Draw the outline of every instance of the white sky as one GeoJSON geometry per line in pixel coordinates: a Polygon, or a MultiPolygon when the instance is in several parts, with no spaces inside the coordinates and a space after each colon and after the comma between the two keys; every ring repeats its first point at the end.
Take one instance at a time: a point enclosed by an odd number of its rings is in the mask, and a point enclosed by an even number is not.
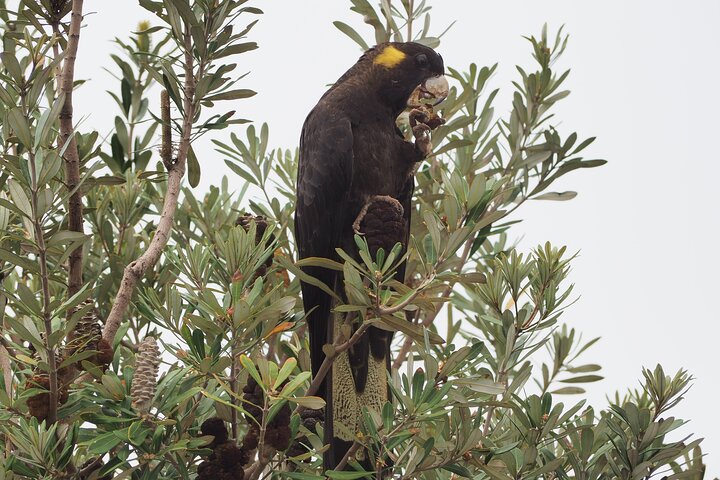
{"type": "MultiPolygon", "coordinates": [[[[576,130],[581,138],[597,135],[598,139],[587,151],[587,158],[609,159],[607,166],[566,176],[554,189],[579,191],[579,196],[571,202],[535,202],[518,210],[522,223],[512,228],[525,250],[547,240],[581,253],[570,276],[582,298],[563,317],[588,338],[603,337],[585,356],[586,362],[601,363],[606,380],[590,386],[590,402],[597,406],[605,405],[605,394],[638,386],[642,366],[652,367],[660,361],[669,373],[686,367],[698,380],[675,414],[692,421],[687,430],[705,438],[709,478],[720,473],[720,440],[718,339],[720,316],[712,299],[718,285],[720,230],[716,180],[720,175],[720,163],[713,142],[718,129],[720,58],[716,50],[720,44],[720,1],[626,1],[584,2],[575,0],[494,2],[450,0],[434,0],[433,21],[434,33],[458,19],[439,47],[447,65],[463,70],[473,61],[481,65],[501,64],[490,86],[503,88],[495,106],[499,115],[509,111],[510,79],[516,79],[515,64],[532,65],[528,43],[520,36],[538,33],[545,21],[552,31],[564,23],[570,44],[558,68],[573,68],[565,86],[574,93],[557,108],[563,135],[576,130]]],[[[249,37],[260,44],[260,49],[240,57],[239,71],[253,71],[238,87],[258,90],[258,96],[227,107],[258,123],[269,122],[271,146],[295,147],[304,117],[325,89],[358,58],[360,50],[331,25],[333,20],[342,20],[367,33],[349,8],[349,0],[250,2],[266,11],[249,37]]],[[[109,67],[107,53],[118,52],[110,40],[134,30],[139,19],[156,20],[131,1],[87,0],[85,10],[95,14],[85,17],[76,76],[91,79],[76,95],[75,117],[87,116],[85,122],[108,132],[117,109],[105,91],[117,85],[101,67],[109,67]]],[[[203,168],[200,191],[228,172],[221,157],[210,148],[196,150],[203,168]]],[[[230,131],[224,130],[215,138],[226,139],[230,131]]],[[[239,178],[230,174],[230,179],[240,185],[239,178]]]]}

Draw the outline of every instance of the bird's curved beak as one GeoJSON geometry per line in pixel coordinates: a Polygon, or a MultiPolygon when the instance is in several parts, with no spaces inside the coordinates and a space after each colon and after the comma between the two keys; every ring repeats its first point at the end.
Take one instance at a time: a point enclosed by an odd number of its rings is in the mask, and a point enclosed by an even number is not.
{"type": "Polygon", "coordinates": [[[448,96],[449,90],[449,85],[445,75],[438,75],[429,78],[418,87],[419,91],[419,98],[433,101],[432,105],[434,106],[440,103],[448,96]]]}

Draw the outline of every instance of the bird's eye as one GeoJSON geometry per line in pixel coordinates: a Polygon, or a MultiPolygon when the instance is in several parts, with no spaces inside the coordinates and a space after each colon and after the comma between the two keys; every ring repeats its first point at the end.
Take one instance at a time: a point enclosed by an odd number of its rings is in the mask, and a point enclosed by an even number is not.
{"type": "Polygon", "coordinates": [[[424,67],[428,65],[428,59],[426,55],[424,54],[420,54],[416,56],[416,62],[418,66],[423,67],[424,67]]]}

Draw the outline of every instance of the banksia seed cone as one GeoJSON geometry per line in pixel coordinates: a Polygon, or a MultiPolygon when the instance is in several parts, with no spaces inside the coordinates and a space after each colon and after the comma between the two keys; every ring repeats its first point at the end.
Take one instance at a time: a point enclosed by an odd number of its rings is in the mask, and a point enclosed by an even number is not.
{"type": "Polygon", "coordinates": [[[371,198],[361,211],[353,226],[356,231],[364,235],[371,254],[375,256],[379,248],[383,248],[386,252],[390,251],[395,244],[404,241],[405,231],[405,221],[403,217],[404,209],[398,200],[388,196],[377,196],[371,198]]]}
{"type": "Polygon", "coordinates": [[[217,417],[212,417],[203,422],[200,430],[202,435],[211,435],[215,437],[212,443],[208,445],[208,448],[214,449],[219,445],[226,442],[228,438],[228,432],[223,420],[217,417]]]}
{"type": "MultiPolygon", "coordinates": [[[[238,226],[242,226],[245,231],[249,231],[251,223],[254,222],[256,225],[255,241],[256,245],[261,241],[268,227],[268,223],[266,218],[262,216],[255,216],[249,213],[244,213],[243,215],[239,216],[235,223],[238,226]]],[[[273,261],[273,255],[270,255],[263,265],[259,267],[256,272],[256,276],[264,276],[272,265],[273,261]]],[[[269,246],[272,242],[272,238],[269,238],[265,246],[269,246]]]]}
{"type": "Polygon", "coordinates": [[[49,13],[56,15],[61,14],[66,7],[68,3],[68,0],[50,0],[49,11],[49,13]]]}
{"type": "MultiPolygon", "coordinates": [[[[252,418],[248,418],[249,430],[243,441],[243,449],[249,451],[257,448],[259,440],[259,429],[258,424],[262,422],[263,415],[262,409],[258,406],[264,404],[264,394],[261,388],[253,378],[249,377],[247,385],[243,389],[245,410],[249,413],[248,417],[252,417],[256,420],[254,422],[252,418]]],[[[265,436],[265,442],[269,445],[278,450],[286,450],[290,444],[290,423],[291,411],[287,402],[280,410],[266,427],[265,436]]]]}
{"type": "MultiPolygon", "coordinates": [[[[30,415],[34,416],[40,423],[47,418],[49,410],[49,402],[50,398],[49,389],[49,378],[47,373],[36,373],[31,377],[27,378],[25,384],[25,389],[34,388],[39,388],[46,391],[36,394],[26,401],[30,415]]],[[[59,381],[58,384],[58,405],[64,404],[68,399],[68,390],[67,385],[59,381]]]]}
{"type": "Polygon", "coordinates": [[[136,359],[136,368],[133,376],[131,392],[132,402],[132,406],[139,412],[146,413],[149,411],[155,392],[158,369],[160,362],[160,352],[154,337],[147,337],[139,344],[136,359]]]}
{"type": "Polygon", "coordinates": [[[245,450],[238,447],[233,440],[228,440],[228,432],[223,421],[220,418],[214,417],[205,421],[201,426],[201,433],[204,435],[212,435],[215,437],[212,443],[208,447],[213,449],[213,452],[206,461],[202,462],[198,467],[197,471],[199,480],[220,480],[224,479],[233,480],[242,480],[244,477],[244,471],[241,466],[249,461],[249,456],[245,450]]]}
{"type": "Polygon", "coordinates": [[[263,393],[261,388],[253,378],[249,376],[248,382],[243,389],[243,404],[247,413],[246,418],[248,422],[249,428],[243,440],[243,449],[247,451],[252,451],[258,447],[259,437],[259,425],[262,420],[262,409],[258,406],[263,404],[263,393]]]}
{"type": "Polygon", "coordinates": [[[284,451],[290,446],[290,426],[291,411],[288,403],[285,403],[280,409],[273,419],[268,425],[266,429],[265,439],[266,443],[277,450],[284,451]]]}
{"type": "MultiPolygon", "coordinates": [[[[114,353],[108,342],[102,338],[102,328],[96,315],[93,304],[91,300],[86,300],[83,305],[91,305],[90,309],[83,316],[77,323],[75,327],[68,336],[68,340],[65,349],[67,357],[86,351],[93,351],[97,353],[85,359],[96,365],[101,367],[104,371],[112,360],[114,353]]],[[[75,364],[78,369],[82,369],[80,361],[75,364]]]]}
{"type": "MultiPolygon", "coordinates": [[[[305,409],[300,414],[303,426],[311,432],[315,432],[317,423],[323,423],[324,415],[324,409],[313,410],[311,409],[305,409]]],[[[286,453],[290,457],[295,457],[305,453],[312,447],[306,436],[301,436],[296,438],[290,446],[286,453]]],[[[304,462],[310,462],[312,458],[307,458],[304,462]]]]}

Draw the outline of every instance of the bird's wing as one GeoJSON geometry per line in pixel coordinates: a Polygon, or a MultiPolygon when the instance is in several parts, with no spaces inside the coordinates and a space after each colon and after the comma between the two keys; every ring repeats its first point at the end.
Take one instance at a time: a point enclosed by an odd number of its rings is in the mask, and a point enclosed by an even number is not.
{"type": "MultiPolygon", "coordinates": [[[[334,113],[321,104],[309,114],[301,133],[295,224],[295,235],[300,258],[315,257],[336,258],[335,248],[339,246],[340,237],[345,229],[349,228],[351,221],[347,219],[347,204],[353,172],[353,135],[350,121],[343,115],[334,113]]],[[[310,313],[307,320],[309,325],[313,374],[316,374],[324,358],[321,346],[333,340],[326,337],[332,304],[331,297],[315,286],[303,283],[302,288],[305,311],[310,313]]],[[[333,290],[336,276],[334,271],[309,266],[305,272],[323,282],[333,290]]]]}

